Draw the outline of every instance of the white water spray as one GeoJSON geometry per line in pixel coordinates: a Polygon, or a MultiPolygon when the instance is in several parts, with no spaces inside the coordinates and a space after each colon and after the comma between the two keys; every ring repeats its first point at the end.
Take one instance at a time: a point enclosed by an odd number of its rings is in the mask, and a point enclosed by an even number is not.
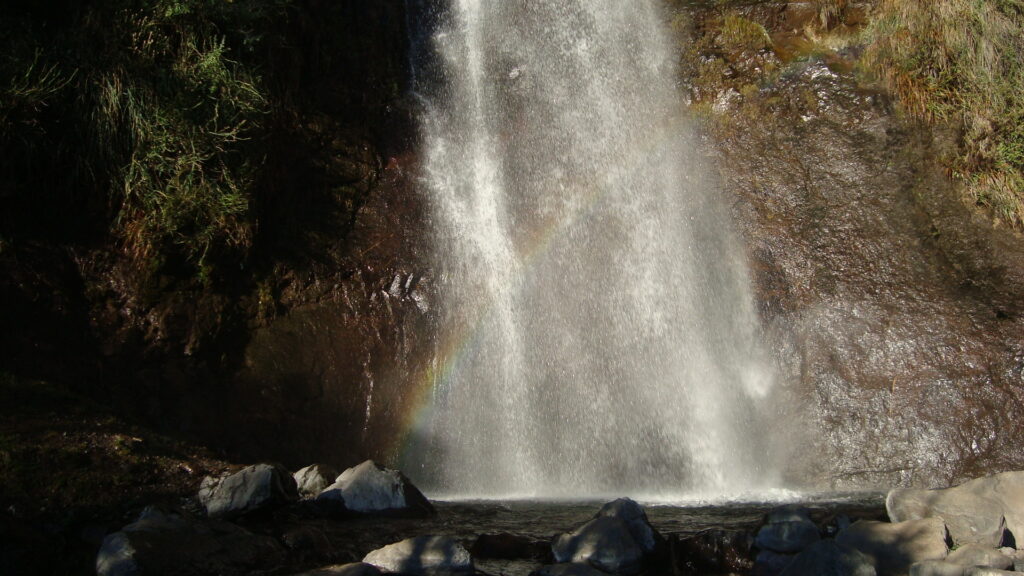
{"type": "Polygon", "coordinates": [[[433,33],[434,66],[423,119],[424,179],[436,230],[435,252],[444,311],[432,414],[416,434],[417,449],[403,465],[435,496],[488,497],[573,497],[629,494],[657,498],[734,495],[771,488],[776,473],[764,419],[774,379],[763,352],[744,259],[719,193],[704,177],[675,83],[678,47],[655,0],[449,0],[433,33]]]}

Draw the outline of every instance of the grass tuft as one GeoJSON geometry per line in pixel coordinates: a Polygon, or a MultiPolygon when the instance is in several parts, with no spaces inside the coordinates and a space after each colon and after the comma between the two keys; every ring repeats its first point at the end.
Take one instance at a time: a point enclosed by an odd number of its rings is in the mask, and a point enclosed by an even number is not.
{"type": "Polygon", "coordinates": [[[771,37],[762,25],[746,18],[735,12],[729,12],[724,17],[719,32],[718,43],[727,54],[738,54],[750,52],[755,53],[772,47],[771,37]]]}
{"type": "Polygon", "coordinates": [[[1024,225],[1024,65],[1024,2],[1015,0],[882,0],[867,32],[869,43],[863,62],[865,71],[884,81],[899,98],[902,109],[914,117],[929,122],[953,122],[961,127],[962,138],[960,155],[951,161],[949,172],[964,182],[973,202],[990,208],[998,219],[1018,228],[1024,225]]]}

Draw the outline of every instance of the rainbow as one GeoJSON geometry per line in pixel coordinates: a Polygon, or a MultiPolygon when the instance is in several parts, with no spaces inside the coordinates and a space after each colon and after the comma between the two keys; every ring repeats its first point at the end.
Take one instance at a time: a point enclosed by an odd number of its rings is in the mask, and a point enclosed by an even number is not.
{"type": "MultiPolygon", "coordinates": [[[[424,366],[411,379],[407,390],[411,395],[405,413],[399,424],[399,435],[389,451],[391,461],[399,462],[406,461],[417,444],[417,437],[428,429],[435,409],[435,392],[440,385],[449,380],[457,368],[478,344],[482,327],[493,306],[489,305],[477,311],[475,321],[462,323],[450,329],[448,333],[442,336],[432,359],[424,362],[424,366]]],[[[521,255],[520,260],[524,268],[533,264],[549,251],[553,244],[579,221],[592,216],[598,203],[614,189],[610,186],[597,185],[584,188],[581,193],[583,199],[573,211],[559,216],[549,216],[536,228],[538,232],[532,235],[531,241],[517,251],[521,255]]],[[[686,121],[680,114],[672,118],[658,138],[649,138],[640,149],[641,154],[649,153],[681,133],[674,129],[686,121]]],[[[553,194],[561,191],[550,190],[553,194]]]]}

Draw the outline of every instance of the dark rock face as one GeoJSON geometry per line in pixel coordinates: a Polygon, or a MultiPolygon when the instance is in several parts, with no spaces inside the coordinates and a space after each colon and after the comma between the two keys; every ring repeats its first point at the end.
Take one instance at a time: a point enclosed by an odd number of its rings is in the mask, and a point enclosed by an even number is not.
{"type": "Polygon", "coordinates": [[[342,466],[391,451],[403,436],[405,415],[414,410],[419,387],[427,385],[427,373],[433,349],[431,342],[434,297],[430,272],[423,259],[425,237],[428,233],[411,179],[415,168],[410,158],[392,161],[363,207],[343,248],[345,254],[336,269],[326,265],[308,274],[289,274],[276,289],[281,309],[273,313],[251,333],[236,372],[230,377],[229,392],[238,402],[243,421],[228,431],[230,444],[250,454],[269,454],[297,467],[314,460],[342,466]]]}

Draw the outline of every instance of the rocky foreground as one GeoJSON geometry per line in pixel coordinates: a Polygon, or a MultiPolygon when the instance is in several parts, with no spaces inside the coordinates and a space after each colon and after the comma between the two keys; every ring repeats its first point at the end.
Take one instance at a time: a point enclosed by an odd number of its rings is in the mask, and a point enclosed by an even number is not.
{"type": "Polygon", "coordinates": [[[889,522],[839,515],[823,520],[797,504],[774,508],[754,531],[706,531],[681,540],[677,535],[663,536],[653,527],[643,507],[626,497],[605,504],[587,521],[545,541],[523,535],[481,533],[468,540],[463,529],[437,521],[435,508],[403,474],[367,461],[338,475],[324,466],[310,466],[292,474],[278,465],[258,464],[223,477],[206,479],[192,503],[174,511],[147,507],[136,521],[105,537],[95,564],[99,576],[218,574],[279,574],[371,576],[383,573],[412,575],[517,574],[540,576],[584,576],[658,574],[751,574],[761,576],[845,575],[856,576],[984,576],[1024,572],[1024,472],[1006,472],[942,490],[897,489],[889,492],[885,503],[889,522]],[[339,527],[347,527],[350,546],[339,546],[330,534],[339,527]]]}

